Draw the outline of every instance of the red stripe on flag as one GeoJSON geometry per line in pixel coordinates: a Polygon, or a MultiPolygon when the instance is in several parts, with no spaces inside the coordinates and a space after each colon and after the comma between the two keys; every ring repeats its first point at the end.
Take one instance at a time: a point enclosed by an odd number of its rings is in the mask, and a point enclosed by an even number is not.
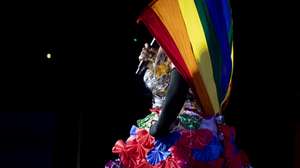
{"type": "Polygon", "coordinates": [[[179,72],[183,77],[189,84],[192,88],[192,77],[188,70],[187,66],[184,61],[173,39],[164,25],[160,19],[157,15],[151,8],[147,7],[140,16],[139,19],[143,22],[150,32],[156,39],[158,43],[159,43],[173,63],[179,72]]]}

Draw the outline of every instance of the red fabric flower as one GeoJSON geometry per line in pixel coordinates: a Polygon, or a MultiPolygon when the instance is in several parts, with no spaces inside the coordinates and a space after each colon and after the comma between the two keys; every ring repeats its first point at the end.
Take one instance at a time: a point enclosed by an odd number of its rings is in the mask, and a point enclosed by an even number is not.
{"type": "Polygon", "coordinates": [[[148,161],[144,159],[142,160],[141,161],[135,168],[153,168],[153,166],[147,162],[148,161]]]}
{"type": "Polygon", "coordinates": [[[130,155],[130,157],[136,160],[136,163],[138,163],[143,159],[145,158],[146,154],[148,151],[148,149],[144,148],[141,143],[140,145],[135,138],[134,140],[130,141],[127,142],[126,147],[126,148],[130,155]]]}
{"type": "Polygon", "coordinates": [[[162,161],[157,165],[152,168],[181,168],[177,163],[175,159],[171,157],[168,157],[166,160],[162,161]]]}
{"type": "Polygon", "coordinates": [[[202,149],[212,140],[213,136],[212,132],[210,130],[206,129],[200,129],[198,130],[185,130],[181,132],[181,138],[178,143],[182,144],[181,145],[186,147],[190,149],[194,148],[198,148],[202,149]]]}
{"type": "Polygon", "coordinates": [[[235,147],[234,141],[236,136],[236,132],[234,128],[226,125],[222,125],[221,128],[222,133],[223,131],[224,137],[224,155],[226,162],[226,168],[240,168],[249,164],[249,161],[247,155],[242,151],[237,150],[236,145],[235,147]]]}
{"type": "Polygon", "coordinates": [[[122,140],[118,140],[115,144],[112,150],[113,153],[115,153],[119,154],[120,158],[121,161],[124,167],[129,168],[134,168],[134,167],[136,164],[136,160],[134,156],[135,154],[130,146],[127,146],[122,140]]]}
{"type": "Polygon", "coordinates": [[[236,148],[234,143],[235,135],[235,129],[232,127],[226,125],[222,125],[221,127],[220,125],[220,131],[223,133],[224,137],[224,155],[226,158],[226,159],[234,156],[235,154],[236,156],[236,148]]]}
{"type": "Polygon", "coordinates": [[[147,152],[154,146],[154,137],[153,137],[144,129],[138,129],[136,135],[134,136],[129,137],[125,144],[122,140],[118,140],[112,150],[113,153],[115,153],[119,154],[122,164],[127,168],[134,168],[138,166],[142,165],[146,166],[148,163],[146,164],[144,160],[145,160],[147,152]]]}
{"type": "Polygon", "coordinates": [[[147,130],[143,129],[139,129],[137,130],[136,139],[138,143],[143,145],[143,147],[150,150],[154,145],[154,141],[155,141],[154,137],[151,136],[147,130]]]}
{"type": "Polygon", "coordinates": [[[190,149],[183,146],[180,145],[182,144],[176,143],[175,145],[169,148],[169,150],[172,154],[172,156],[181,167],[185,167],[183,166],[186,165],[190,157],[191,158],[192,156],[191,151],[190,149]]]}
{"type": "Polygon", "coordinates": [[[233,139],[235,138],[236,134],[235,128],[233,127],[231,127],[227,125],[221,125],[220,127],[220,131],[223,132],[224,136],[224,140],[225,142],[229,142],[233,139]]]}

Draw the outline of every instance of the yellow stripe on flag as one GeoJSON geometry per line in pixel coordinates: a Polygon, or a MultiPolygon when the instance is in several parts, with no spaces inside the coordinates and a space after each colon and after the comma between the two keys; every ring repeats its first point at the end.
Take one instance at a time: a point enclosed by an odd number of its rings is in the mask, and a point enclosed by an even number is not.
{"type": "Polygon", "coordinates": [[[206,114],[214,114],[220,111],[220,105],[217,106],[211,102],[202,78],[200,74],[196,60],[192,50],[192,45],[191,47],[190,41],[185,25],[184,20],[181,14],[179,5],[177,0],[161,0],[154,2],[151,7],[161,20],[167,29],[177,46],[186,64],[193,79],[194,86],[201,103],[202,109],[206,114]]]}
{"type": "Polygon", "coordinates": [[[216,111],[220,106],[220,104],[218,98],[216,86],[214,78],[211,60],[206,40],[205,33],[203,29],[197,9],[195,5],[194,0],[178,0],[178,2],[181,12],[186,28],[192,47],[195,58],[204,83],[213,106],[216,111]]]}

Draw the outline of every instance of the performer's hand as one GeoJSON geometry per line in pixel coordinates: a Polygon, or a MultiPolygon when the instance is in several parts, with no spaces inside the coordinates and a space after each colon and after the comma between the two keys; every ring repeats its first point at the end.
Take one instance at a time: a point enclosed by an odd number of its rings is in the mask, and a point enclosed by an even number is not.
{"type": "Polygon", "coordinates": [[[148,61],[153,62],[155,57],[157,53],[157,50],[153,48],[149,47],[148,43],[145,43],[145,45],[142,50],[139,57],[139,61],[148,61]]]}

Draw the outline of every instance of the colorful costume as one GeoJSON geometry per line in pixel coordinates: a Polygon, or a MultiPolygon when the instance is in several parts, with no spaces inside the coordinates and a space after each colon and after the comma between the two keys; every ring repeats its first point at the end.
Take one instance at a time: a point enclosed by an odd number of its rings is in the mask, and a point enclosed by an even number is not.
{"type": "Polygon", "coordinates": [[[233,66],[233,47],[232,28],[231,9],[227,0],[154,0],[142,13],[139,20],[144,23],[148,30],[155,38],[167,54],[169,59],[164,59],[153,68],[150,67],[145,74],[144,79],[147,87],[152,91],[153,97],[153,106],[150,114],[143,119],[137,121],[137,126],[133,126],[130,132],[130,136],[125,142],[121,140],[117,141],[113,148],[113,152],[119,155],[119,159],[108,163],[105,167],[144,168],[251,168],[246,155],[236,147],[234,142],[235,136],[235,130],[224,123],[222,115],[220,115],[228,100],[232,78],[233,66]],[[156,139],[149,134],[149,129],[154,122],[158,120],[170,80],[170,73],[174,67],[189,85],[190,89],[184,105],[177,118],[174,122],[168,135],[156,139]]]}
{"type": "Polygon", "coordinates": [[[119,159],[107,163],[106,168],[164,168],[216,168],[246,168],[250,167],[249,163],[245,154],[241,151],[237,149],[234,143],[235,133],[234,129],[224,124],[223,117],[219,115],[210,117],[202,116],[203,113],[195,100],[195,97],[191,89],[190,89],[183,107],[172,127],[172,131],[164,137],[156,139],[149,134],[149,129],[152,123],[158,120],[158,119],[170,80],[170,73],[172,70],[172,64],[167,60],[156,65],[156,70],[150,68],[145,72],[144,79],[146,86],[152,91],[153,97],[152,107],[149,115],[142,119],[138,120],[136,125],[132,126],[129,137],[126,141],[118,140],[113,148],[113,153],[119,154],[119,159]]]}

